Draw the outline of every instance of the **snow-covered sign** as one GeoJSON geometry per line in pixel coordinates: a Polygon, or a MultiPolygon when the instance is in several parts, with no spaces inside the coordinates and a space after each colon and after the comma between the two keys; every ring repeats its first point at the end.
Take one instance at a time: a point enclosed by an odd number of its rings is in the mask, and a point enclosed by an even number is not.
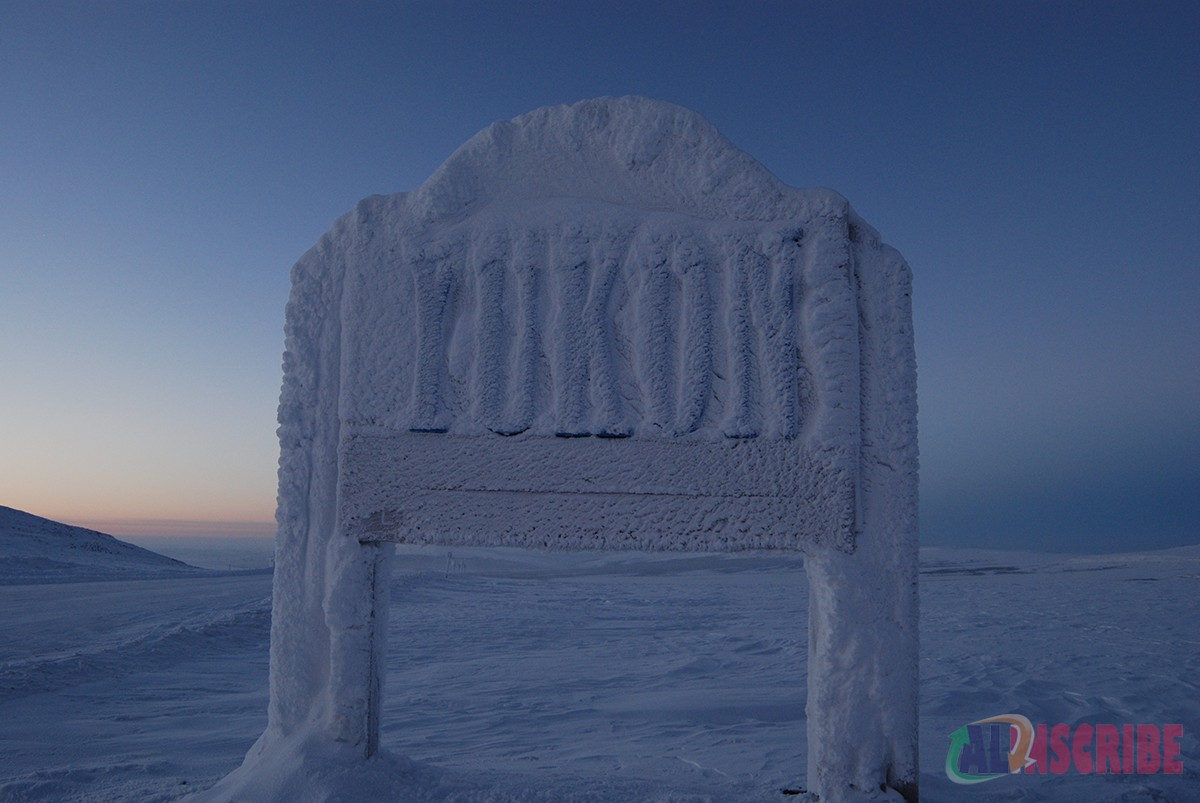
{"type": "Polygon", "coordinates": [[[368,198],[340,220],[295,266],[287,319],[269,727],[258,751],[304,736],[377,751],[389,542],[560,549],[803,550],[812,589],[808,697],[809,786],[824,802],[886,794],[915,799],[917,771],[916,420],[909,268],[835,192],[789,188],[686,108],[640,98],[608,99],[544,109],[489,127],[460,148],[424,185],[410,193],[368,198]]]}

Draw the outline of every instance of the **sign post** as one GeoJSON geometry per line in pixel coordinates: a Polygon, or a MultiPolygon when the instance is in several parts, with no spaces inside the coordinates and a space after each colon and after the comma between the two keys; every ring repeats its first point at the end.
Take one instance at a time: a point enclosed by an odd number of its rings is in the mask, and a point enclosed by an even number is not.
{"type": "Polygon", "coordinates": [[[340,221],[294,268],[280,415],[280,501],[267,746],[293,738],[327,739],[371,757],[378,749],[390,543],[589,550],[786,551],[803,553],[811,587],[808,672],[808,788],[824,801],[917,798],[917,460],[915,379],[908,266],[835,192],[788,188],[687,109],[641,98],[605,99],[546,109],[490,127],[462,147],[426,184],[412,193],[366,199],[340,221]]]}

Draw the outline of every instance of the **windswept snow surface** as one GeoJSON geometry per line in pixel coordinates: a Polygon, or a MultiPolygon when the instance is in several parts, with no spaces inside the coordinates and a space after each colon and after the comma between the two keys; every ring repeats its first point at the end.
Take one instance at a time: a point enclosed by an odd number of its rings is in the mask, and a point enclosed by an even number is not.
{"type": "Polygon", "coordinates": [[[0,586],[0,758],[0,801],[87,801],[158,801],[175,799],[197,780],[209,784],[236,764],[266,723],[271,574],[261,573],[237,576],[0,586]]]}
{"type": "Polygon", "coordinates": [[[622,800],[689,799],[754,800],[803,784],[805,740],[804,722],[807,586],[799,557],[678,557],[653,559],[625,554],[569,556],[457,552],[419,560],[402,556],[416,570],[397,575],[390,640],[393,645],[383,723],[383,745],[392,751],[442,766],[467,766],[496,783],[523,789],[525,795],[574,800],[622,800]],[[511,693],[515,685],[526,689],[518,698],[511,693]]]}
{"type": "MultiPolygon", "coordinates": [[[[380,762],[340,799],[471,803],[792,800],[778,789],[804,785],[804,655],[807,585],[799,560],[757,556],[682,556],[425,549],[398,556],[393,593],[383,748],[413,760],[380,762]],[[382,782],[385,766],[403,773],[382,782]],[[370,797],[370,784],[391,794],[370,797]]],[[[923,801],[1200,802],[1200,642],[1194,624],[1200,614],[1200,546],[1154,553],[1079,557],[935,549],[923,550],[922,672],[923,801]],[[1022,713],[1036,723],[1181,723],[1184,775],[1019,775],[964,788],[948,782],[943,771],[949,734],[967,722],[1002,713],[1022,713]]],[[[0,588],[0,801],[169,801],[212,783],[238,765],[265,725],[270,577],[252,576],[0,588]]]]}

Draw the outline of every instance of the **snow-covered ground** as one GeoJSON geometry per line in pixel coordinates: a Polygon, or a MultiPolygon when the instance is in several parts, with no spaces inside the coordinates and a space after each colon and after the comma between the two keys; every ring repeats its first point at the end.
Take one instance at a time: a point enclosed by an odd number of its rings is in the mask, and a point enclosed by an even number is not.
{"type": "Polygon", "coordinates": [[[0,586],[0,730],[0,801],[169,801],[188,789],[183,783],[210,783],[235,765],[265,725],[270,614],[271,575],[263,573],[239,576],[45,585],[0,586]]]}
{"type": "MultiPolygon", "coordinates": [[[[414,772],[415,799],[451,801],[710,801],[789,800],[779,790],[804,786],[807,586],[799,559],[774,557],[551,554],[497,550],[412,550],[396,558],[383,747],[440,769],[414,772]]],[[[1200,801],[1200,546],[1154,553],[1080,557],[927,549],[922,554],[922,798],[926,800],[1200,801]],[[969,787],[954,787],[942,773],[949,733],[974,719],[1019,712],[1037,723],[1182,723],[1183,776],[1021,775],[969,787]]],[[[167,801],[212,783],[237,765],[266,724],[270,576],[261,574],[0,587],[0,801],[167,801]]]]}

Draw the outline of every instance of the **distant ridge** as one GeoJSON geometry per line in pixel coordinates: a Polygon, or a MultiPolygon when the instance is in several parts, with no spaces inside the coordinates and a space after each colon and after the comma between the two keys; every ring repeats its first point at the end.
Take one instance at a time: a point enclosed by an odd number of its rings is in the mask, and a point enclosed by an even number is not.
{"type": "Polygon", "coordinates": [[[0,585],[12,585],[197,576],[211,573],[94,530],[69,525],[0,505],[0,585]]]}

